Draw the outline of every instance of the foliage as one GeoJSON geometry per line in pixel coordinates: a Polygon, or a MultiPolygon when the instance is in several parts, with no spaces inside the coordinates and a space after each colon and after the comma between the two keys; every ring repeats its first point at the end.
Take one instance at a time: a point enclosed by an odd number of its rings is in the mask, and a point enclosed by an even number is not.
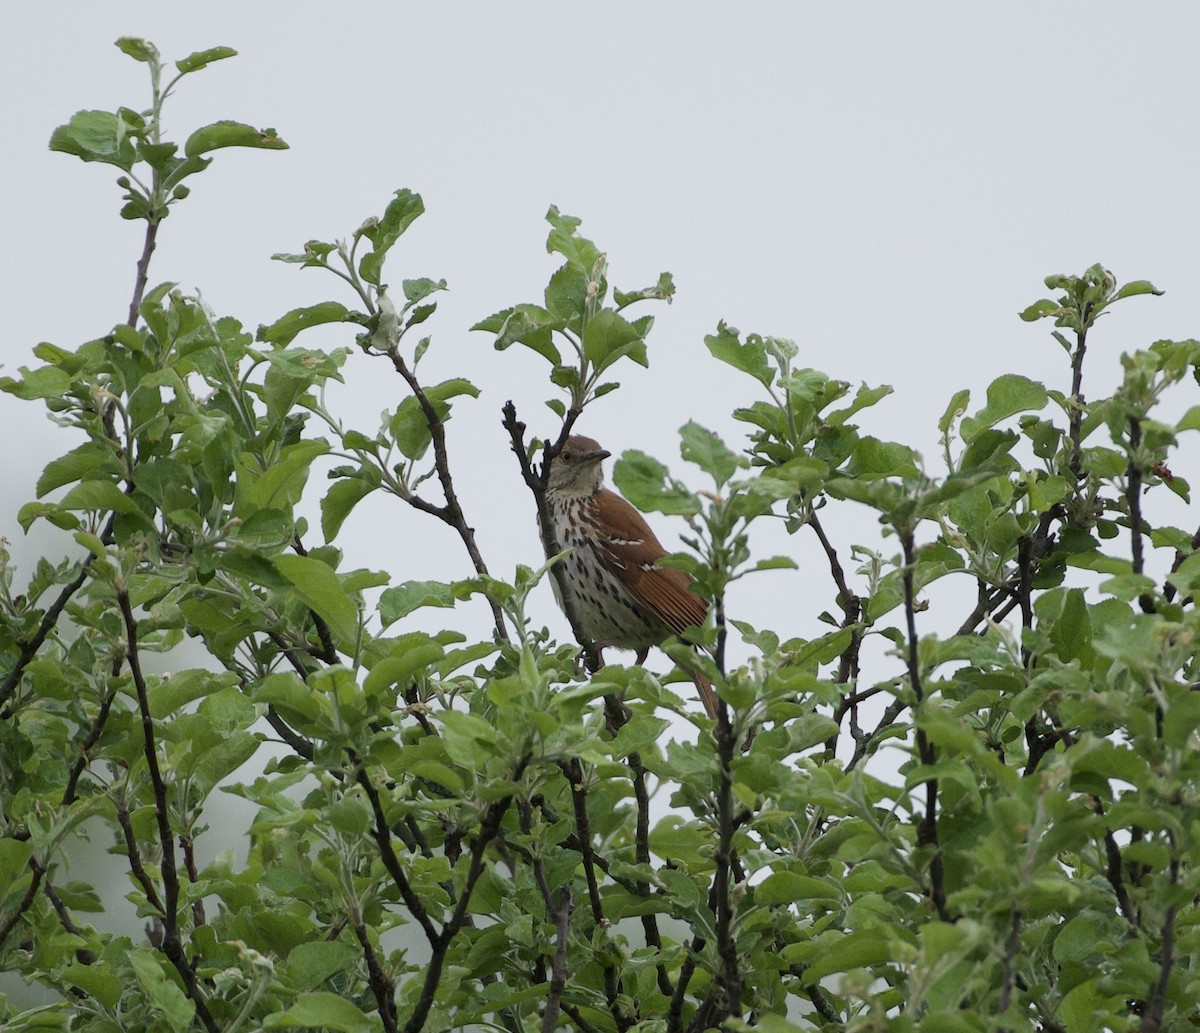
{"type": "MultiPolygon", "coordinates": [[[[151,70],[150,109],[79,113],[51,136],[52,148],[120,168],[125,217],[147,224],[128,322],[74,349],[38,344],[39,365],[1,383],[85,438],[47,466],[19,520],[62,528],[83,558],[44,559],[19,583],[5,555],[0,593],[0,875],[0,965],[60,995],[31,1011],[4,1006],[5,1028],[438,1030],[455,1027],[627,1029],[1066,1030],[1194,1029],[1200,989],[1200,680],[1196,673],[1200,534],[1153,522],[1146,503],[1189,488],[1168,466],[1179,435],[1200,429],[1200,405],[1172,424],[1158,415],[1164,394],[1196,376],[1200,343],[1164,341],[1122,358],[1123,382],[1112,396],[1084,401],[1083,358],[1098,316],[1150,284],[1118,284],[1101,266],[1055,278],[1023,319],[1049,319],[1070,363],[1069,391],[1011,374],[994,381],[978,409],[959,391],[940,420],[944,470],[932,473],[910,447],[865,435],[853,421],[888,392],[797,367],[793,343],[719,326],[704,344],[740,375],[746,442],[732,446],[693,421],[680,430],[686,478],[651,456],[627,452],[615,480],[638,507],[686,517],[688,551],[673,558],[710,602],[710,625],[668,651],[709,675],[722,701],[715,721],[646,669],[609,665],[584,673],[528,612],[530,593],[554,566],[490,574],[455,494],[444,429],[454,404],[479,393],[465,376],[425,386],[416,373],[431,338],[409,339],[435,312],[443,280],[406,278],[393,298],[383,273],[391,250],[424,206],[406,189],[344,242],[311,242],[281,260],[334,273],[359,308],[322,300],[250,332],[168,283],[149,289],[147,271],[160,223],[220,146],[284,147],[274,133],[226,121],[195,130],[181,147],[162,139],[162,105],[180,79],[234,52],[218,47],[178,61],[172,80],[149,42],[124,38],[117,45],[151,70]],[[390,572],[343,569],[337,541],[358,502],[379,490],[455,531],[476,571],[461,583],[392,581],[390,572]],[[725,602],[733,580],[795,561],[755,555],[755,525],[772,518],[820,543],[833,602],[827,633],[809,640],[741,621],[725,602]],[[321,385],[340,377],[347,354],[296,344],[316,324],[350,324],[357,349],[388,364],[408,393],[376,430],[347,429],[324,405],[321,385]],[[112,934],[83,920],[115,909],[67,860],[89,835],[123,858],[144,937],[112,934]],[[257,808],[243,855],[196,862],[218,794],[236,794],[257,808]],[[824,529],[847,506],[878,513],[883,537],[842,554],[824,529]],[[492,607],[494,637],[473,642],[456,629],[454,604],[475,595],[492,607]],[[209,664],[156,676],[144,661],[189,639],[203,644],[209,664]],[[300,513],[315,463],[337,460],[320,500],[320,545],[300,513]],[[950,576],[975,588],[970,613],[947,612],[930,586],[950,576]],[[445,607],[448,630],[431,635],[404,628],[415,609],[445,607]],[[729,662],[731,634],[748,660],[729,662]]],[[[601,377],[648,362],[651,319],[625,310],[673,295],[668,273],[647,290],[609,292],[606,256],[553,207],[548,248],[564,258],[539,304],[518,304],[478,323],[501,350],[520,343],[548,360],[557,433],[527,442],[514,405],[504,411],[520,473],[541,512],[546,463],[584,410],[618,385],[601,377]]]]}

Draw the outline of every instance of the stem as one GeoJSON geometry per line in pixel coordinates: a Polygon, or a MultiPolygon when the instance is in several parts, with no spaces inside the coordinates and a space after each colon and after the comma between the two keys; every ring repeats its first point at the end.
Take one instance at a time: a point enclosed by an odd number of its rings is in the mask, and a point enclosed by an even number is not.
{"type": "MultiPolygon", "coordinates": [[[[720,962],[719,983],[723,1000],[720,1004],[721,1020],[741,1014],[742,983],[733,928],[734,910],[731,873],[733,866],[733,839],[736,828],[731,768],[736,750],[736,733],[729,716],[729,709],[722,700],[718,707],[716,737],[720,770],[717,797],[718,842],[715,859],[716,863],[713,885],[716,915],[715,929],[717,954],[720,962]]],[[[721,599],[719,595],[715,601],[719,609],[721,599]]]]}
{"type": "Polygon", "coordinates": [[[413,889],[392,846],[390,828],[376,787],[371,783],[364,770],[360,767],[357,773],[357,781],[367,795],[375,819],[372,834],[379,848],[384,865],[391,876],[415,921],[419,924],[430,944],[436,951],[440,936],[420,898],[413,889]]]}
{"type": "MultiPolygon", "coordinates": [[[[489,805],[478,834],[472,845],[470,860],[463,891],[452,915],[433,944],[432,956],[426,968],[420,995],[404,1028],[404,1033],[418,1033],[427,1019],[435,998],[450,944],[466,922],[467,912],[474,889],[484,869],[484,853],[488,845],[495,837],[505,814],[512,804],[513,796],[509,795],[489,805]]],[[[532,757],[527,755],[518,762],[511,779],[518,782],[532,757]]]]}
{"type": "MultiPolygon", "coordinates": [[[[561,450],[581,410],[574,408],[568,410],[556,443],[545,446],[540,472],[535,472],[527,459],[524,437],[526,425],[518,420],[513,401],[507,401],[502,409],[502,425],[509,433],[523,479],[534,497],[540,536],[546,558],[550,559],[563,551],[553,528],[553,522],[545,497],[551,463],[561,450]]],[[[599,648],[585,632],[572,603],[572,598],[562,564],[555,564],[549,572],[558,588],[557,595],[574,637],[582,650],[587,669],[592,672],[599,670],[603,663],[599,648]]]]}
{"type": "Polygon", "coordinates": [[[1082,379],[1083,363],[1086,351],[1087,328],[1090,322],[1092,305],[1087,302],[1081,311],[1080,328],[1076,336],[1077,340],[1076,347],[1072,355],[1072,375],[1071,398],[1072,402],[1069,421],[1069,435],[1072,446],[1070,468],[1077,482],[1081,476],[1081,425],[1085,402],[1082,390],[1082,379]]]}
{"type": "MultiPolygon", "coordinates": [[[[907,662],[909,679],[914,698],[914,724],[916,728],[916,742],[919,760],[923,767],[932,767],[936,762],[936,751],[919,725],[919,712],[924,701],[924,694],[919,665],[919,644],[915,621],[915,592],[914,588],[915,546],[913,531],[907,530],[901,532],[904,560],[903,582],[907,636],[907,662]]],[[[917,828],[917,845],[932,847],[933,853],[930,863],[930,897],[942,921],[951,921],[947,911],[942,857],[938,839],[937,822],[938,780],[932,777],[926,781],[926,796],[925,813],[917,828]]]]}
{"type": "Polygon", "coordinates": [[[353,930],[362,950],[368,973],[369,984],[376,1001],[380,1017],[385,1033],[397,1033],[398,1029],[394,987],[384,973],[375,950],[369,939],[361,914],[355,913],[353,920],[353,930]]]}
{"type": "Polygon", "coordinates": [[[543,1033],[550,1033],[556,1028],[566,982],[566,956],[571,900],[568,887],[564,885],[560,892],[560,901],[556,909],[551,905],[551,913],[556,915],[556,946],[548,996],[542,1024],[543,1033]]]}
{"type": "MultiPolygon", "coordinates": [[[[393,344],[385,353],[409,387],[423,412],[431,435],[436,470],[445,498],[445,506],[435,512],[448,524],[454,528],[463,542],[477,574],[487,576],[488,570],[476,542],[473,529],[468,525],[455,491],[448,461],[444,423],[415,376],[393,344]]],[[[494,600],[488,600],[492,612],[498,641],[508,641],[508,636],[502,610],[494,600]]]]}
{"type": "Polygon", "coordinates": [[[142,726],[144,753],[148,766],[155,803],[155,814],[161,850],[161,868],[165,897],[162,909],[164,933],[161,949],[179,973],[188,996],[194,1003],[197,1015],[209,1033],[217,1033],[218,1027],[208,1010],[194,971],[184,954],[179,936],[178,907],[180,888],[167,802],[168,789],[158,764],[153,721],[149,706],[147,686],[140,666],[137,625],[131,607],[127,588],[122,584],[117,588],[116,595],[126,632],[126,660],[136,689],[142,726]]]}

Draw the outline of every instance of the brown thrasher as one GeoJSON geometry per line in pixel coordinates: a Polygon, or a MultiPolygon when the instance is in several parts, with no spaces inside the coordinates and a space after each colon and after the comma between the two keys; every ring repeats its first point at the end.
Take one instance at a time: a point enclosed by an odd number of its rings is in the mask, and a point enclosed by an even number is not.
{"type": "MultiPolygon", "coordinates": [[[[637,651],[637,664],[643,663],[651,646],[659,645],[671,635],[682,635],[688,627],[704,625],[708,605],[689,589],[693,579],[681,570],[657,566],[666,552],[640,512],[621,496],[603,487],[602,461],[612,454],[588,436],[569,436],[550,467],[546,499],[559,547],[571,550],[562,561],[565,587],[582,630],[599,649],[609,646],[637,651]]],[[[709,716],[716,717],[717,701],[710,682],[702,673],[684,668],[697,685],[709,716]]],[[[559,606],[563,604],[557,579],[550,578],[559,606]]]]}

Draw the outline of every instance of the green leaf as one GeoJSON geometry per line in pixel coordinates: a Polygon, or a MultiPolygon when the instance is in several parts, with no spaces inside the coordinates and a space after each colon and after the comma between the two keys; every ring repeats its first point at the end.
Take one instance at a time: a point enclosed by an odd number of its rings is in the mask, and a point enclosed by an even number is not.
{"type": "Polygon", "coordinates": [[[321,528],[325,543],[331,543],[339,532],[344,521],[359,502],[378,487],[377,481],[362,477],[348,477],[336,481],[321,501],[321,528]]]}
{"type": "Polygon", "coordinates": [[[1127,297],[1146,294],[1163,295],[1164,291],[1157,289],[1151,282],[1144,280],[1129,282],[1121,286],[1112,297],[1113,302],[1127,297]]]}
{"type": "Polygon", "coordinates": [[[938,424],[938,430],[944,435],[948,433],[953,421],[965,412],[970,399],[970,390],[962,389],[954,394],[938,424]]]}
{"type": "Polygon", "coordinates": [[[644,367],[648,364],[644,340],[636,328],[612,309],[603,309],[588,322],[583,335],[583,344],[586,357],[600,370],[607,368],[620,358],[627,355],[644,367]]]}
{"type": "Polygon", "coordinates": [[[314,558],[294,555],[282,555],[274,558],[274,564],[279,573],[292,585],[299,599],[315,613],[322,618],[338,638],[349,646],[355,642],[358,632],[359,617],[358,606],[342,586],[337,575],[328,565],[314,558]]]}
{"type": "Polygon", "coordinates": [[[728,448],[718,435],[693,421],[689,421],[680,431],[682,457],[687,461],[694,463],[707,473],[712,476],[718,489],[725,485],[741,465],[739,457],[728,448]]]}
{"type": "Polygon", "coordinates": [[[256,336],[257,340],[279,346],[286,346],[302,331],[316,325],[347,321],[350,311],[340,302],[327,301],[319,304],[293,309],[268,326],[260,324],[256,336]]]}
{"type": "Polygon", "coordinates": [[[113,481],[107,480],[83,481],[70,490],[58,504],[63,510],[83,510],[110,511],[131,514],[139,513],[140,509],[132,498],[124,493],[113,481]]]}
{"type": "Polygon", "coordinates": [[[73,530],[81,527],[78,519],[58,506],[52,504],[40,502],[30,502],[21,507],[17,514],[18,523],[26,533],[36,519],[45,519],[55,526],[67,530],[73,530]]]}
{"type": "Polygon", "coordinates": [[[617,308],[621,309],[640,300],[665,300],[670,302],[675,292],[675,286],[670,272],[662,272],[655,286],[629,292],[623,292],[614,288],[613,293],[613,299],[617,308]]]}
{"type": "Polygon", "coordinates": [[[136,153],[132,140],[124,133],[122,120],[115,114],[103,110],[78,111],[67,124],[57,127],[51,135],[49,146],[51,150],[74,155],[85,161],[112,164],[126,171],[131,170],[136,159],[136,153]]]}
{"type": "Polygon", "coordinates": [[[560,213],[558,206],[551,205],[545,218],[553,227],[548,237],[546,247],[549,253],[560,253],[578,270],[588,276],[592,275],[603,256],[594,243],[578,234],[577,230],[582,220],[578,218],[560,213]]]}
{"type": "Polygon", "coordinates": [[[186,704],[237,684],[237,676],[231,673],[218,674],[200,669],[187,669],[165,676],[149,690],[150,711],[154,720],[160,720],[177,712],[186,704]]]}
{"type": "Polygon", "coordinates": [[[766,347],[757,335],[749,335],[745,343],[741,342],[737,331],[729,327],[722,321],[718,325],[716,334],[706,336],[704,340],[711,354],[718,359],[752,376],[765,386],[770,386],[774,379],[775,372],[768,363],[766,347]]]}
{"type": "Polygon", "coordinates": [[[798,902],[805,900],[840,900],[843,894],[837,887],[824,880],[788,871],[775,871],[753,890],[755,903],[761,905],[772,905],[798,902]]]}
{"type": "Polygon", "coordinates": [[[894,392],[890,385],[882,385],[872,388],[862,383],[857,391],[850,405],[845,408],[827,413],[824,418],[824,422],[831,426],[839,427],[844,425],[849,418],[866,408],[870,407],[894,392]]]}
{"type": "Polygon", "coordinates": [[[364,690],[370,694],[392,685],[407,685],[417,673],[440,660],[444,654],[442,646],[424,633],[414,632],[400,637],[390,642],[390,654],[375,662],[364,681],[364,690]]]}
{"type": "Polygon", "coordinates": [[[36,491],[37,497],[41,498],[54,489],[89,476],[99,477],[119,475],[123,471],[111,447],[95,442],[86,442],[62,456],[53,460],[46,466],[37,482],[36,491]]]}
{"type": "Polygon", "coordinates": [[[238,55],[236,50],[226,46],[219,46],[195,52],[175,62],[175,66],[181,73],[186,74],[200,70],[217,61],[229,58],[238,55]]]}
{"type": "Polygon", "coordinates": [[[805,973],[806,979],[818,980],[830,974],[887,963],[893,959],[894,949],[885,937],[880,935],[878,930],[869,929],[830,940],[824,940],[821,945],[821,951],[805,973]]]}
{"type": "Polygon", "coordinates": [[[239,479],[244,476],[246,480],[245,499],[250,504],[251,512],[261,509],[281,509],[286,511],[298,502],[308,477],[313,460],[329,451],[329,443],[319,439],[305,439],[285,447],[278,461],[266,470],[260,473],[247,465],[242,466],[239,479]]]}
{"type": "Polygon", "coordinates": [[[1057,302],[1047,299],[1042,299],[1029,306],[1019,314],[1022,321],[1031,322],[1043,318],[1052,316],[1057,318],[1063,311],[1062,306],[1057,302]]]}
{"type": "Polygon", "coordinates": [[[185,1030],[191,1025],[195,1012],[195,1005],[184,993],[178,984],[167,978],[158,959],[147,949],[134,951],[128,954],[128,961],[152,1008],[163,1015],[173,1030],[185,1030]]]}
{"type": "Polygon", "coordinates": [[[1189,408],[1184,414],[1176,426],[1176,430],[1181,432],[1187,430],[1200,430],[1200,404],[1189,408]]]}
{"type": "Polygon", "coordinates": [[[327,992],[301,993],[287,1010],[267,1016],[263,1023],[263,1029],[292,1028],[319,1028],[335,1030],[341,1033],[373,1033],[375,1026],[372,1020],[357,1007],[341,995],[327,992]]]}
{"type": "Polygon", "coordinates": [[[159,55],[157,48],[151,43],[141,38],[131,37],[121,37],[114,43],[122,52],[140,62],[150,63],[157,59],[159,55]]]}
{"type": "Polygon", "coordinates": [[[23,367],[19,368],[22,375],[19,380],[7,377],[0,378],[0,389],[24,400],[30,400],[60,397],[69,391],[72,381],[71,374],[65,370],[56,366],[46,366],[33,370],[23,367]]]}
{"type": "Polygon", "coordinates": [[[285,965],[287,977],[292,984],[301,990],[310,990],[350,969],[361,952],[346,942],[324,940],[300,943],[289,952],[285,965]]]}
{"type": "Polygon", "coordinates": [[[561,365],[561,356],[552,339],[552,331],[563,328],[563,321],[546,309],[533,304],[522,304],[496,314],[472,326],[471,330],[489,330],[497,335],[493,346],[498,350],[504,350],[514,343],[523,344],[549,360],[555,366],[561,365]]]}
{"type": "Polygon", "coordinates": [[[274,129],[259,130],[249,125],[229,120],[222,120],[200,128],[193,132],[188,138],[184,146],[184,153],[191,158],[218,149],[231,146],[264,149],[280,150],[287,149],[287,144],[277,136],[274,129]]]}
{"type": "Polygon", "coordinates": [[[23,842],[8,837],[0,838],[0,883],[6,892],[31,876],[27,864],[33,852],[33,846],[29,841],[23,842]]]}
{"type": "MultiPolygon", "coordinates": [[[[409,396],[403,400],[389,422],[389,431],[402,454],[412,460],[421,459],[433,440],[427,415],[415,396],[409,396]]],[[[446,421],[451,410],[449,399],[463,395],[477,397],[479,392],[475,386],[465,379],[455,378],[424,389],[424,394],[433,407],[439,420],[446,421]]]]}
{"type": "Polygon", "coordinates": [[[445,279],[435,281],[429,278],[419,278],[415,279],[406,279],[402,281],[402,289],[408,305],[414,305],[433,293],[446,290],[447,284],[445,279]]]}
{"type": "Polygon", "coordinates": [[[1049,399],[1044,385],[1017,374],[1008,374],[998,378],[987,388],[987,405],[973,417],[963,418],[960,428],[963,440],[968,443],[979,434],[1004,419],[1019,412],[1041,410],[1049,399]]]}
{"type": "Polygon", "coordinates": [[[432,581],[407,581],[385,590],[380,597],[379,610],[382,627],[387,627],[419,608],[427,606],[451,608],[456,604],[450,584],[432,581]]]}
{"type": "Polygon", "coordinates": [[[628,500],[638,509],[659,511],[669,515],[694,515],[700,511],[699,501],[682,483],[670,478],[668,468],[646,454],[636,450],[629,450],[615,464],[613,475],[614,481],[628,500]]]}
{"type": "Polygon", "coordinates": [[[369,283],[379,286],[383,263],[389,250],[407,229],[425,210],[421,196],[407,189],[398,189],[381,218],[375,222],[370,222],[363,228],[363,235],[373,244],[373,250],[364,255],[359,263],[359,274],[369,283]]]}

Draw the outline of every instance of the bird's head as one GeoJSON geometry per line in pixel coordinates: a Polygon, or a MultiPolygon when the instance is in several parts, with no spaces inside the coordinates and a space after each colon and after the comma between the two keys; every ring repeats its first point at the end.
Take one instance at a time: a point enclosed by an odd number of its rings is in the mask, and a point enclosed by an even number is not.
{"type": "Polygon", "coordinates": [[[602,462],[612,454],[605,450],[593,439],[578,434],[568,437],[559,453],[552,461],[549,474],[548,490],[564,494],[590,496],[600,489],[603,481],[602,462]]]}

